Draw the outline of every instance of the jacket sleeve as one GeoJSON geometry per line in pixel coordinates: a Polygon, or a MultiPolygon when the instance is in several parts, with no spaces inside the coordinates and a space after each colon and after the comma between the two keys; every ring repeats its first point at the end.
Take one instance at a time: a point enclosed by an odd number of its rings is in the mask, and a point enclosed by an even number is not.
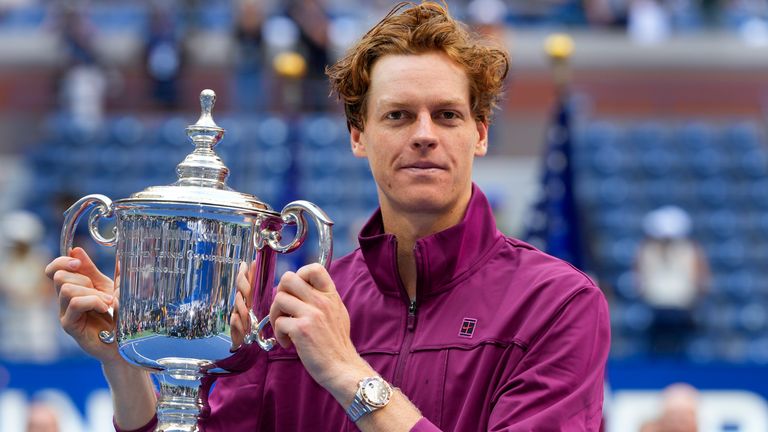
{"type": "Polygon", "coordinates": [[[518,431],[541,430],[576,431],[598,431],[601,425],[605,365],[610,347],[610,329],[608,307],[602,292],[593,285],[576,291],[558,308],[516,365],[512,365],[492,399],[493,405],[488,425],[488,431],[518,431]]]}
{"type": "Polygon", "coordinates": [[[441,430],[428,420],[424,416],[411,428],[410,432],[441,432],[441,430]]]}

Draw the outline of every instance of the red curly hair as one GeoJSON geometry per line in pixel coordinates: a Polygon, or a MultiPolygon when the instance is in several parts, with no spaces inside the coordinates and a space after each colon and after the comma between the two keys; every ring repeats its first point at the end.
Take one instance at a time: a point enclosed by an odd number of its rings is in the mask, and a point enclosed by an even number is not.
{"type": "Polygon", "coordinates": [[[489,44],[467,31],[465,25],[451,17],[446,5],[430,1],[419,4],[400,2],[376,25],[370,30],[333,66],[326,68],[333,92],[343,101],[348,126],[363,131],[368,91],[371,83],[370,73],[375,62],[383,56],[418,54],[433,51],[443,52],[466,71],[470,85],[470,106],[475,119],[487,123],[502,94],[503,83],[509,69],[509,54],[503,49],[489,44]]]}

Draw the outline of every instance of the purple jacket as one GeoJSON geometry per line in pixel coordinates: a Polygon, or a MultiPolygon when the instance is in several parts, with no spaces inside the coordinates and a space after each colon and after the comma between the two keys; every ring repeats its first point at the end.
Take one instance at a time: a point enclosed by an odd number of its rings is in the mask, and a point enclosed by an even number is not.
{"type": "MultiPolygon", "coordinates": [[[[609,349],[609,314],[604,296],[589,278],[568,264],[547,255],[525,243],[504,236],[497,229],[488,201],[476,186],[464,219],[460,224],[418,241],[415,247],[418,274],[416,303],[411,305],[397,272],[395,237],[383,232],[380,211],[375,214],[360,232],[360,248],[335,262],[330,271],[350,315],[352,339],[359,353],[392,385],[400,388],[425,416],[412,431],[598,431],[601,422],[604,368],[609,349]]],[[[251,346],[249,353],[255,366],[243,374],[219,379],[210,397],[212,412],[200,421],[204,431],[349,431],[358,430],[347,418],[342,407],[306,373],[294,350],[277,349],[266,354],[251,346]]]]}

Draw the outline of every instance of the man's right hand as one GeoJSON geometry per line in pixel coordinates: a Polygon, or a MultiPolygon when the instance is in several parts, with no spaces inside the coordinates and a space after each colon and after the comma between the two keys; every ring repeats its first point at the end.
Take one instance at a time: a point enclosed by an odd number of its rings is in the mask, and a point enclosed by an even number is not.
{"type": "Polygon", "coordinates": [[[82,349],[102,363],[104,374],[112,392],[115,424],[123,430],[132,430],[141,428],[148,424],[155,415],[155,407],[156,399],[153,385],[146,371],[132,366],[120,356],[116,343],[108,344],[102,342],[99,337],[99,331],[115,331],[115,321],[108,311],[111,306],[116,317],[118,306],[118,294],[115,283],[100,271],[82,248],[74,248],[69,255],[55,258],[45,269],[46,275],[53,280],[58,295],[60,306],[59,316],[63,329],[76,340],[82,349]]]}
{"type": "Polygon", "coordinates": [[[55,259],[46,267],[45,272],[48,277],[53,280],[59,301],[59,316],[62,327],[80,346],[83,350],[103,363],[116,365],[124,361],[118,352],[116,345],[103,343],[98,335],[101,330],[115,331],[115,321],[108,311],[111,306],[116,315],[118,306],[117,295],[114,282],[100,271],[82,248],[74,248],[68,257],[62,256],[55,259]]]}

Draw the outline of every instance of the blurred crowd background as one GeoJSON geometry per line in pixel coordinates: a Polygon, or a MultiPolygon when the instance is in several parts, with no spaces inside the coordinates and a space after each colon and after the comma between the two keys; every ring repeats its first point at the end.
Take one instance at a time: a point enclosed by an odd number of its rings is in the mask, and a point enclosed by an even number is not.
{"type": "MultiPolygon", "coordinates": [[[[477,161],[476,179],[495,205],[500,229],[573,262],[596,280],[610,301],[613,333],[606,399],[606,428],[613,431],[664,430],[768,431],[768,116],[768,0],[456,0],[447,2],[454,15],[508,47],[513,59],[506,97],[492,124],[489,156],[477,161]],[[570,38],[549,39],[553,33],[567,33],[570,38]]],[[[299,197],[315,202],[335,220],[335,249],[337,257],[355,248],[357,230],[377,204],[374,185],[365,162],[351,157],[342,110],[329,94],[323,70],[395,4],[386,0],[96,1],[0,0],[0,431],[99,431],[109,428],[110,407],[98,366],[86,358],[59,328],[55,292],[41,270],[57,253],[63,211],[81,196],[97,192],[118,200],[149,186],[173,183],[177,164],[193,149],[183,130],[199,116],[199,91],[208,87],[218,94],[213,117],[227,132],[217,150],[231,170],[230,187],[256,195],[276,209],[299,197]]],[[[114,268],[114,252],[91,241],[85,229],[75,242],[88,250],[108,274],[114,268]]],[[[282,267],[298,265],[314,253],[283,259],[282,267]]]]}

